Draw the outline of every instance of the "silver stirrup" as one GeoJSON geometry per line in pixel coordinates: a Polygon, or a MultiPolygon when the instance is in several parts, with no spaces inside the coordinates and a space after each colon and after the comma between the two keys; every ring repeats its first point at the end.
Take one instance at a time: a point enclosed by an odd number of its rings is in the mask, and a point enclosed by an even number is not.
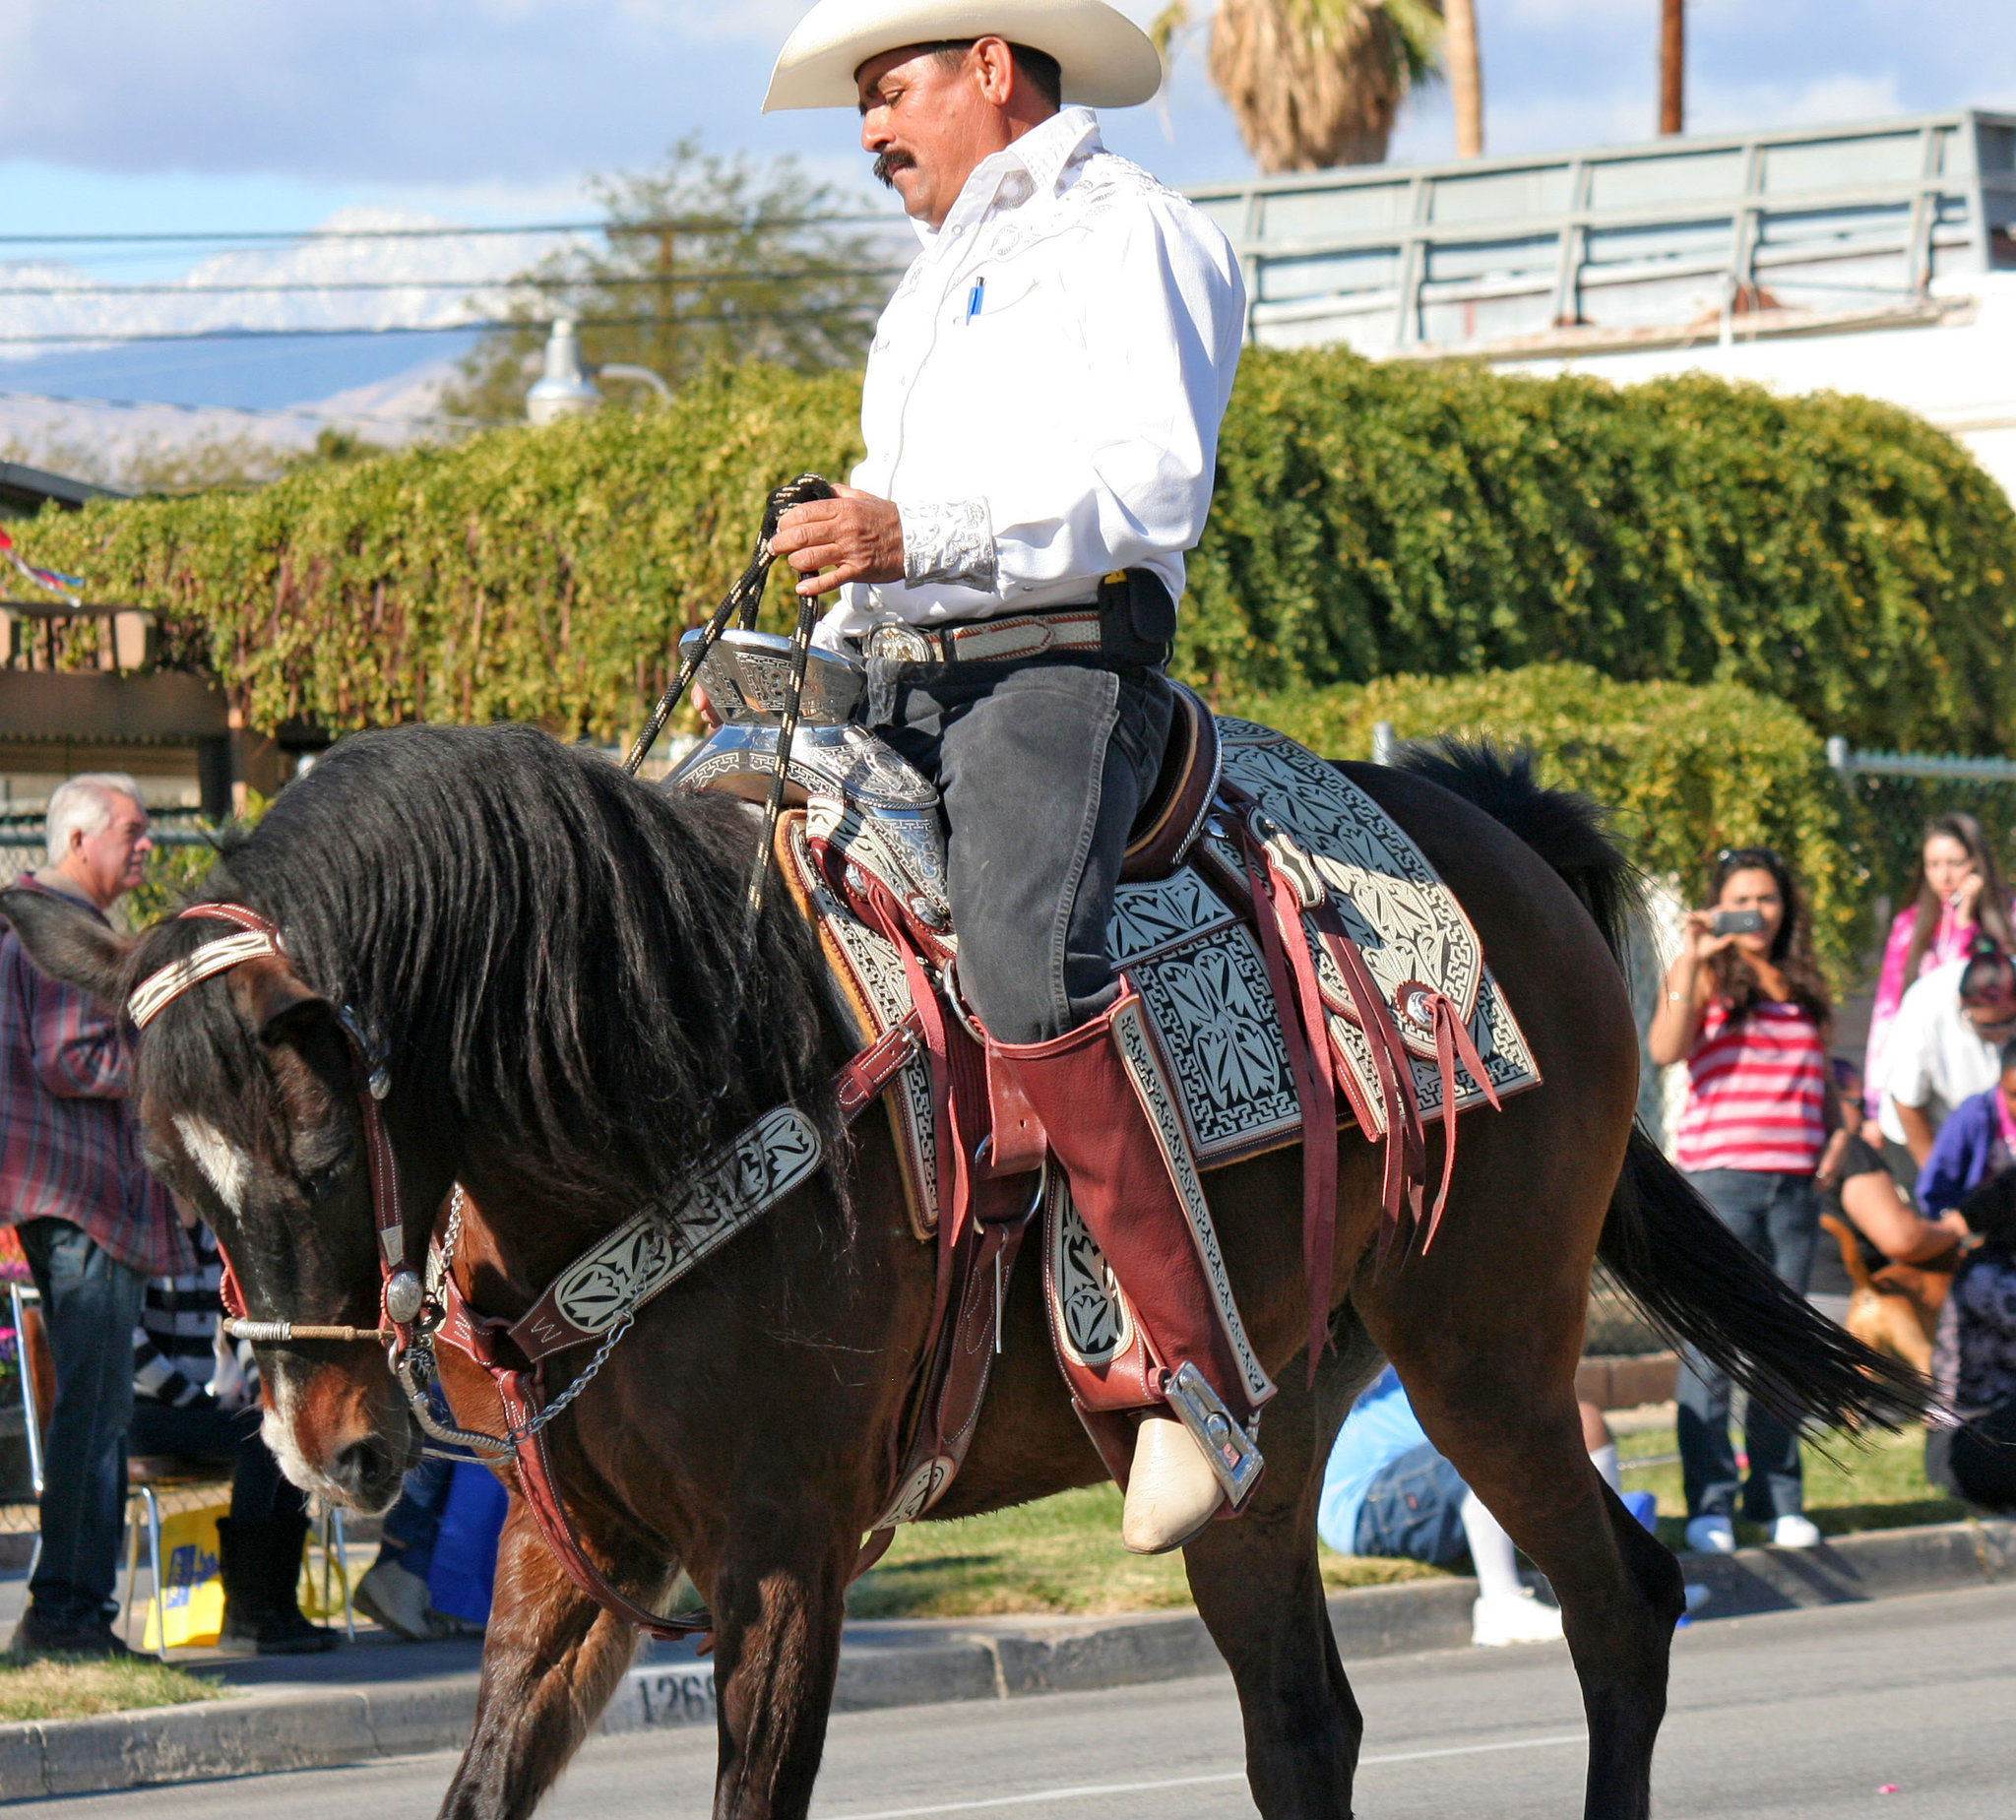
{"type": "Polygon", "coordinates": [[[1232,1508],[1238,1509],[1261,1475],[1265,1464],[1257,1447],[1193,1362],[1185,1362],[1167,1383],[1165,1392],[1169,1407],[1187,1428],[1203,1452],[1232,1508]]]}

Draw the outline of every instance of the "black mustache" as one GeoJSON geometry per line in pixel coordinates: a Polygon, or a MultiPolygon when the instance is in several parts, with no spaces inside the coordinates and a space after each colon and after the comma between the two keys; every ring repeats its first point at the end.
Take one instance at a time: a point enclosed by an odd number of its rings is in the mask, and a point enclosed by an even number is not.
{"type": "Polygon", "coordinates": [[[886,187],[893,188],[893,178],[896,171],[915,167],[915,158],[908,153],[895,148],[878,156],[872,165],[872,173],[876,180],[886,187]]]}

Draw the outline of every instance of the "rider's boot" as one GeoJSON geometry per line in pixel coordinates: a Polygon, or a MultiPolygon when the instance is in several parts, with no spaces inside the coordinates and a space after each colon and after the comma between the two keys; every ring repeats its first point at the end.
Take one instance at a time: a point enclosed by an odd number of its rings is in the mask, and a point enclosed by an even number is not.
{"type": "Polygon", "coordinates": [[[1121,1532],[1124,1546],[1137,1553],[1165,1552],[1190,1539],[1228,1500],[1236,1509],[1258,1477],[1262,1465],[1248,1420],[1275,1391],[1245,1338],[1190,1152],[1177,1099],[1137,996],[1128,987],[1112,1007],[1064,1036],[1038,1044],[989,1044],[995,1054],[1011,1066],[1069,1177],[1073,1201],[1115,1275],[1147,1342],[1139,1370],[1114,1370],[1088,1395],[1086,1370],[1074,1373],[1074,1389],[1095,1421],[1102,1411],[1139,1410],[1121,1532]]]}

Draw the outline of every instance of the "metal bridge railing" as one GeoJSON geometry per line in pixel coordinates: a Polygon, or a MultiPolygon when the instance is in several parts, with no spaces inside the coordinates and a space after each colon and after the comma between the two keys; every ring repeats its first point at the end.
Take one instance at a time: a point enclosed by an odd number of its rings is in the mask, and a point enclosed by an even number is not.
{"type": "Polygon", "coordinates": [[[2016,116],[1958,110],[1937,115],[1410,167],[1353,167],[1195,188],[1189,195],[1234,241],[1247,281],[1250,339],[1279,345],[1344,341],[1370,354],[1483,345],[1538,337],[1567,342],[1666,336],[1723,338],[1836,319],[1927,318],[1945,306],[1929,289],[1940,277],[2016,266],[2016,116]]]}

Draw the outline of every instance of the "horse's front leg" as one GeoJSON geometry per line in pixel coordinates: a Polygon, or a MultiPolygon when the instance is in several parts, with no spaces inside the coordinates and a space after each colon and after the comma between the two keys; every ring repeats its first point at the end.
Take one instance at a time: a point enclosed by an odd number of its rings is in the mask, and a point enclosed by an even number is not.
{"type": "Polygon", "coordinates": [[[840,1654],[845,1593],[859,1538],[836,1524],[831,1507],[777,1485],[736,1503],[713,1580],[711,1604],[717,1622],[716,1672],[720,1752],[715,1820],[804,1820],[819,1766],[840,1654]]]}
{"type": "MultiPolygon", "coordinates": [[[[633,1656],[637,1632],[600,1609],[565,1576],[519,1498],[514,1497],[502,1532],[473,1731],[441,1809],[443,1820],[515,1820],[530,1814],[559,1774],[613,1692],[633,1656]]],[[[625,1584],[623,1591],[648,1602],[660,1589],[625,1584]]]]}

